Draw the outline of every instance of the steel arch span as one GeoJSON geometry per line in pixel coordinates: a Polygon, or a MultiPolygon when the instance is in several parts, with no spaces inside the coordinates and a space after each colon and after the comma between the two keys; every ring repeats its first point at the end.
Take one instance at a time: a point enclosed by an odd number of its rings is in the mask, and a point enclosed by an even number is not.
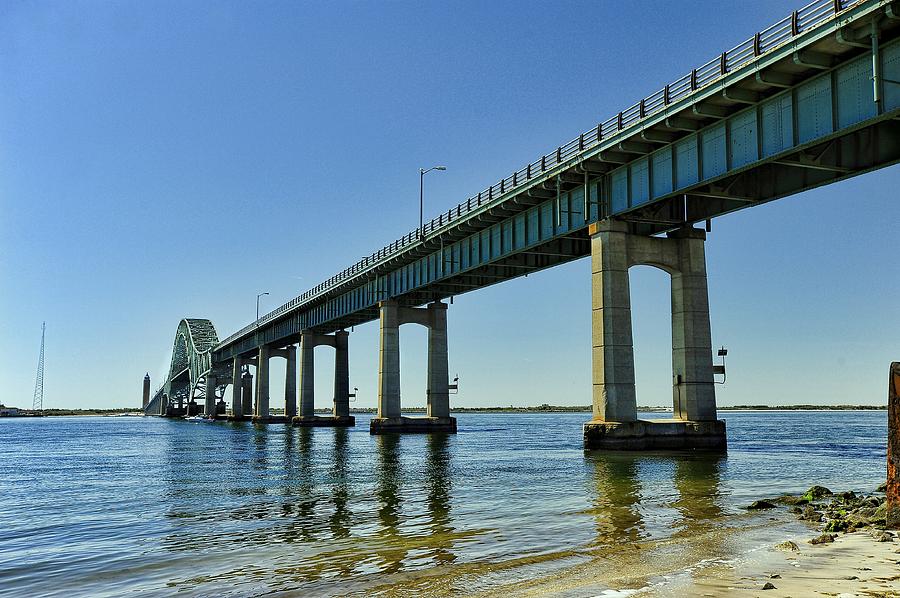
{"type": "Polygon", "coordinates": [[[171,405],[182,407],[185,403],[189,403],[197,393],[205,390],[206,379],[211,369],[212,350],[219,342],[217,333],[211,320],[199,318],[185,318],[180,321],[176,331],[169,370],[166,380],[160,385],[145,410],[146,415],[165,415],[167,408],[171,405]]]}

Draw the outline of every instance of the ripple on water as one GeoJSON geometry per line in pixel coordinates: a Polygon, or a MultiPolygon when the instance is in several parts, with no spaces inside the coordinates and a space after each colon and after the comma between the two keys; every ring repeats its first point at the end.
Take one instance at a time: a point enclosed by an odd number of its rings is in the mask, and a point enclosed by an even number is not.
{"type": "Polygon", "coordinates": [[[352,429],[298,429],[222,423],[196,424],[149,418],[28,418],[0,420],[0,490],[5,507],[0,513],[0,595],[118,596],[126,593],[240,596],[267,593],[391,595],[422,588],[435,595],[488,590],[559,571],[634,552],[633,546],[660,546],[657,559],[694,537],[719,537],[743,506],[760,495],[800,491],[815,483],[864,491],[873,489],[884,478],[885,416],[883,412],[728,413],[729,449],[727,456],[585,453],[581,446],[581,426],[587,414],[462,414],[457,435],[369,436],[367,415],[352,429]]]}

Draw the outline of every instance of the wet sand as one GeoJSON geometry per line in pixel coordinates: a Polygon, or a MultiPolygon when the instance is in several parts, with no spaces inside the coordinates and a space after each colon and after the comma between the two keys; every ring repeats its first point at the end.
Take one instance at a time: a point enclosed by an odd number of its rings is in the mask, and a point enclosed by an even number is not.
{"type": "Polygon", "coordinates": [[[688,579],[677,579],[651,587],[634,595],[659,596],[700,596],[719,597],[744,596],[789,597],[797,598],[811,596],[851,597],[900,597],[900,542],[877,542],[869,531],[859,531],[837,537],[833,543],[813,545],[800,538],[793,539],[799,548],[797,552],[774,549],[760,550],[749,559],[727,564],[714,564],[696,569],[688,579]],[[774,587],[765,590],[766,583],[774,587]]]}

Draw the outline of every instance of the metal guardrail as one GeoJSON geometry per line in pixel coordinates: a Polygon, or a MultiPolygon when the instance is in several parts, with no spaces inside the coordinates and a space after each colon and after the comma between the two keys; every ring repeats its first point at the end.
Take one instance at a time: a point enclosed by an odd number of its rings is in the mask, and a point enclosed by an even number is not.
{"type": "Polygon", "coordinates": [[[156,389],[151,393],[150,397],[151,397],[150,401],[151,403],[161,394],[164,389],[166,383],[163,383],[156,387],[156,389]]]}
{"type": "MultiPolygon", "coordinates": [[[[596,148],[602,141],[698,90],[718,80],[731,71],[786,43],[794,37],[830,20],[835,15],[864,0],[815,0],[762,31],[631,106],[515,172],[462,203],[424,224],[420,233],[424,237],[515,189],[525,185],[548,170],[575,156],[596,148]]],[[[317,298],[341,283],[420,242],[420,234],[417,229],[377,251],[329,279],[312,288],[226,338],[216,346],[224,346],[284,314],[304,302],[317,298]]]]}

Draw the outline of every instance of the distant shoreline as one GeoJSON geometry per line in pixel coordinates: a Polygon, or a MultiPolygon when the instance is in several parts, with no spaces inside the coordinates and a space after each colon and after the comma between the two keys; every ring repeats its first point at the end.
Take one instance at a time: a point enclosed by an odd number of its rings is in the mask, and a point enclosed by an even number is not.
{"type": "Polygon", "coordinates": [[[41,412],[35,412],[31,410],[20,410],[14,415],[2,415],[0,418],[42,417],[65,416],[120,416],[125,415],[138,416],[143,414],[143,410],[139,408],[120,408],[118,409],[45,409],[41,412]]]}
{"type": "MultiPolygon", "coordinates": [[[[718,407],[717,411],[863,411],[886,410],[887,405],[814,405],[804,404],[802,405],[781,405],[777,406],[749,405],[728,406],[718,407]]],[[[589,413],[593,410],[591,406],[565,406],[544,405],[531,407],[453,407],[452,412],[457,413],[589,413]]],[[[671,413],[671,408],[662,407],[638,406],[636,411],[644,413],[671,413]]],[[[358,408],[351,409],[351,413],[365,414],[377,412],[375,408],[358,408]]],[[[416,413],[425,413],[425,407],[403,408],[403,412],[416,413]]],[[[317,412],[330,413],[327,409],[316,409],[317,412]]]]}
{"type": "MultiPolygon", "coordinates": [[[[775,411],[883,411],[887,409],[887,405],[820,405],[803,404],[799,405],[781,405],[775,406],[753,405],[722,406],[718,407],[718,412],[775,411]]],[[[590,413],[593,409],[589,406],[566,406],[542,405],[527,407],[459,407],[451,409],[455,413],[505,413],[518,414],[541,413],[590,413]]],[[[141,415],[143,410],[134,408],[124,409],[46,409],[42,412],[44,417],[65,416],[104,416],[141,415]]],[[[637,411],[643,413],[671,413],[671,408],[646,406],[638,406],[637,411]]],[[[355,414],[376,414],[377,408],[357,408],[350,411],[355,414]]],[[[425,413],[425,407],[403,408],[405,413],[425,413]]],[[[31,417],[30,412],[22,411],[20,415],[10,417],[31,417]]],[[[330,413],[331,409],[316,409],[316,413],[330,413]]],[[[282,410],[272,410],[273,414],[280,414],[282,410]]]]}

